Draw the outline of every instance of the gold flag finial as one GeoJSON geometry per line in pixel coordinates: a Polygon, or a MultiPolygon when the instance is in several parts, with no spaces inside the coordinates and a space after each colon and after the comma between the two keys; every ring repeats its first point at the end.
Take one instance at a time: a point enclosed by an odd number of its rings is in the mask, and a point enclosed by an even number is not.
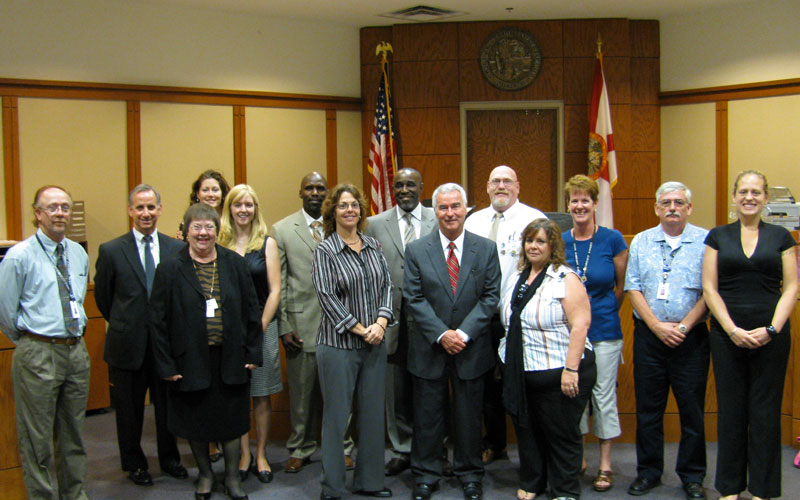
{"type": "Polygon", "coordinates": [[[597,54],[601,56],[602,56],[602,39],[600,34],[598,33],[597,41],[596,42],[597,50],[597,54]]]}
{"type": "Polygon", "coordinates": [[[393,49],[390,43],[383,41],[378,44],[376,48],[376,55],[380,55],[382,62],[387,61],[387,52],[392,52],[393,54],[393,49]]]}

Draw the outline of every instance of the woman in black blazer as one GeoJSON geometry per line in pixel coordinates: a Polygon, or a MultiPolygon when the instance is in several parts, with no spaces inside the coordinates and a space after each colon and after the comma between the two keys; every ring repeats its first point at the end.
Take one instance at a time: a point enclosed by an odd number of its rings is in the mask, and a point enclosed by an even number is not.
{"type": "Polygon", "coordinates": [[[248,498],[241,487],[238,470],[240,436],[249,430],[249,371],[261,363],[261,346],[260,309],[253,284],[244,261],[239,255],[216,244],[219,219],[217,212],[206,204],[195,203],[184,214],[184,226],[187,230],[188,247],[173,257],[162,261],[157,269],[150,301],[150,318],[154,354],[158,375],[169,382],[168,427],[175,435],[188,439],[200,473],[195,494],[196,500],[208,500],[215,484],[209,456],[209,441],[223,442],[225,461],[225,487],[230,498],[237,500],[248,498]]]}

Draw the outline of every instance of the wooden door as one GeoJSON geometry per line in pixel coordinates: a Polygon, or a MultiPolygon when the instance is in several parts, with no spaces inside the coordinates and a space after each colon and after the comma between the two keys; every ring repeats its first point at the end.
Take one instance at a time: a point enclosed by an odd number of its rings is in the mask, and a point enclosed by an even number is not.
{"type": "Polygon", "coordinates": [[[556,109],[518,109],[514,110],[468,110],[466,114],[467,168],[467,178],[469,203],[479,209],[489,206],[486,184],[492,170],[499,165],[508,165],[516,171],[520,182],[520,201],[543,211],[557,211],[561,188],[558,184],[558,117],[556,109]]]}

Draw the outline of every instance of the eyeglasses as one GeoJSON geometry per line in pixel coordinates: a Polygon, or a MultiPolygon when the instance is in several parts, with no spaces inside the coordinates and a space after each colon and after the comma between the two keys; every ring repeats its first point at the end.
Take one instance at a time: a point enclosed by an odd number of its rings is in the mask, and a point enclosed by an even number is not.
{"type": "Polygon", "coordinates": [[[216,230],[216,225],[212,224],[200,224],[196,223],[189,226],[192,231],[197,232],[201,232],[204,230],[209,233],[217,231],[216,230]]]}
{"type": "Polygon", "coordinates": [[[344,211],[348,209],[349,208],[355,210],[359,210],[360,206],[359,202],[354,202],[348,203],[342,202],[344,203],[340,203],[335,207],[339,210],[344,211]]]}
{"type": "Polygon", "coordinates": [[[52,204],[45,207],[40,207],[38,208],[44,211],[50,215],[55,215],[59,210],[65,214],[69,214],[71,211],[71,206],[68,204],[52,204]]]}
{"type": "Polygon", "coordinates": [[[674,205],[677,208],[681,208],[687,205],[687,202],[681,199],[676,199],[672,200],[663,200],[658,202],[658,205],[663,208],[667,209],[674,205]]]}
{"type": "Polygon", "coordinates": [[[489,184],[494,187],[498,187],[501,183],[504,187],[510,187],[514,185],[516,181],[513,180],[509,178],[506,178],[502,179],[490,179],[489,184]]]}

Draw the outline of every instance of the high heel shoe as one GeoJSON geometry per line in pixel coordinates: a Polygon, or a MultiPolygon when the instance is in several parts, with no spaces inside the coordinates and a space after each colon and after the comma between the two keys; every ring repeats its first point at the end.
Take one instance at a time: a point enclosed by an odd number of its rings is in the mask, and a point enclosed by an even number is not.
{"type": "Polygon", "coordinates": [[[234,495],[229,487],[225,483],[225,494],[232,500],[249,500],[249,496],[245,493],[244,495],[238,496],[234,495]]]}
{"type": "MultiPolygon", "coordinates": [[[[216,481],[213,481],[208,492],[201,493],[196,491],[195,490],[194,497],[195,495],[195,500],[210,500],[213,491],[216,489],[217,485],[216,481]]],[[[198,478],[198,484],[200,479],[201,478],[198,478]]]]}
{"type": "Polygon", "coordinates": [[[248,477],[249,472],[254,470],[255,468],[255,459],[251,452],[250,465],[245,469],[239,469],[239,473],[240,481],[244,482],[248,477]]]}

